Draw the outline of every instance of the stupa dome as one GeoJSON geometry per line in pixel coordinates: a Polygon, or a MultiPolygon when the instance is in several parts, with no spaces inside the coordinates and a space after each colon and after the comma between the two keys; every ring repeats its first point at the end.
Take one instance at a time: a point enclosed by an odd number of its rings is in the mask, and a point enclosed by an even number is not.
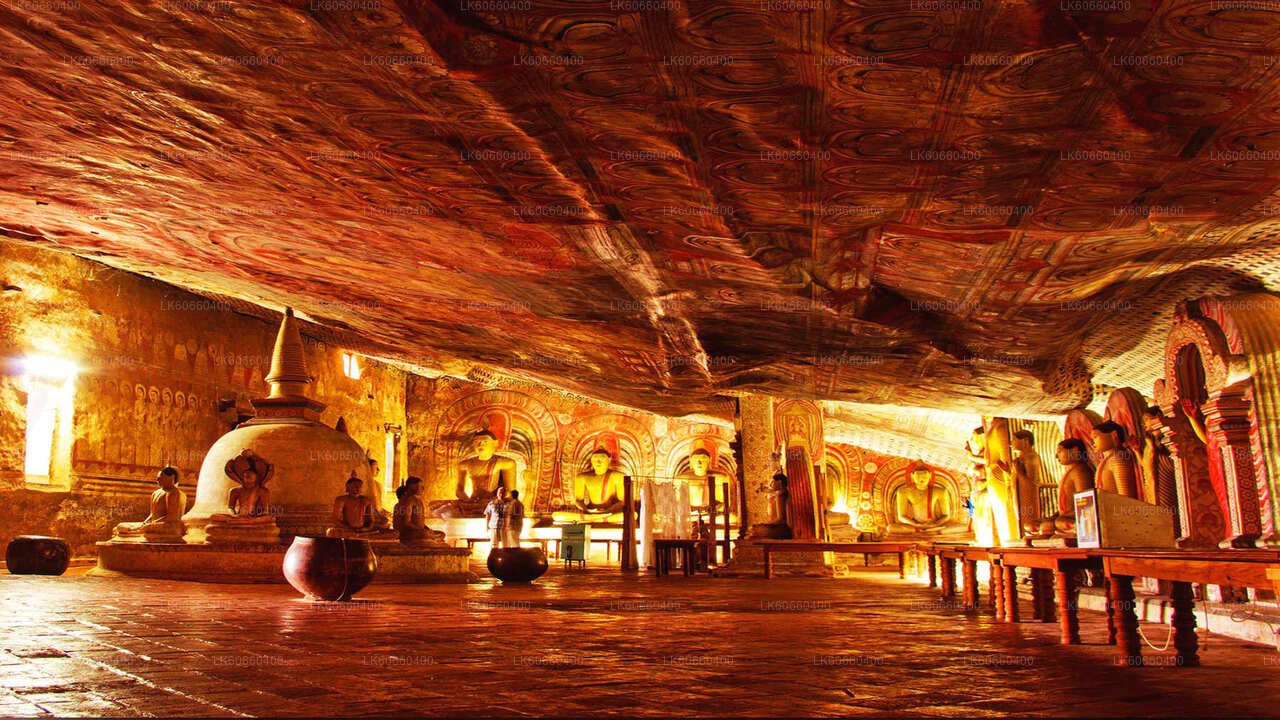
{"type": "Polygon", "coordinates": [[[268,381],[271,390],[266,398],[254,399],[255,417],[219,438],[206,454],[198,475],[195,505],[183,518],[189,529],[188,541],[201,541],[210,515],[228,512],[228,493],[239,485],[227,472],[227,464],[247,450],[273,467],[265,486],[270,491],[271,511],[283,536],[321,534],[331,525],[333,499],[344,491],[345,481],[353,475],[365,481],[365,492],[376,495],[364,450],[349,436],[322,423],[318,418],[325,405],[308,398],[305,391],[312,378],[307,374],[302,342],[292,311],[286,311],[276,339],[268,381]]]}

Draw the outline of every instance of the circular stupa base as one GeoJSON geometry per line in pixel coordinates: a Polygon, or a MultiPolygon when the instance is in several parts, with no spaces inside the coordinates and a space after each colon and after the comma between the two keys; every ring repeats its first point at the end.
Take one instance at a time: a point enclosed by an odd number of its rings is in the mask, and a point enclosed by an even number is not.
{"type": "MultiPolygon", "coordinates": [[[[87,573],[92,576],[121,576],[219,583],[286,583],[282,568],[288,543],[184,543],[98,542],[98,565],[87,573]]],[[[372,584],[461,583],[474,582],[479,578],[469,569],[469,550],[442,546],[406,546],[394,541],[375,541],[370,543],[380,565],[372,584]]]]}

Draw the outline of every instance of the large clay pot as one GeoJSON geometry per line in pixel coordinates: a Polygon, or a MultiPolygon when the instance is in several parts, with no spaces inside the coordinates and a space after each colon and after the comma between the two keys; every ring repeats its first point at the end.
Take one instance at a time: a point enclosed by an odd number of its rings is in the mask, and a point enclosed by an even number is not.
{"type": "Polygon", "coordinates": [[[487,566],[490,573],[504,583],[528,583],[542,576],[548,569],[547,559],[541,548],[532,547],[528,548],[495,548],[490,551],[487,560],[487,566]]]}
{"type": "Polygon", "coordinates": [[[68,567],[70,558],[70,550],[64,539],[54,537],[31,535],[22,535],[14,538],[6,547],[6,562],[8,571],[13,574],[62,575],[68,567]]]}
{"type": "Polygon", "coordinates": [[[282,568],[285,577],[292,586],[309,598],[330,601],[347,600],[370,583],[376,573],[378,561],[368,541],[352,539],[296,536],[285,555],[282,568]]]}

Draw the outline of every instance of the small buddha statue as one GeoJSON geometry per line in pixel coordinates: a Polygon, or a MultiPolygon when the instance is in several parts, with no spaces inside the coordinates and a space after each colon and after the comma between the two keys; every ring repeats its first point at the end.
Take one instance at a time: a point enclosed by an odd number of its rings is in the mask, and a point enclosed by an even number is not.
{"type": "Polygon", "coordinates": [[[156,481],[159,488],[151,494],[149,515],[142,522],[121,522],[113,529],[113,539],[176,543],[182,542],[185,529],[182,520],[186,502],[185,494],[177,487],[178,473],[175,468],[167,466],[157,473],[156,481]]]}
{"type": "Polygon", "coordinates": [[[431,513],[438,517],[480,517],[486,505],[493,497],[499,485],[509,490],[517,488],[517,467],[514,460],[496,454],[499,443],[495,434],[487,430],[481,430],[473,436],[475,453],[459,462],[456,471],[455,500],[432,502],[431,513]]]}
{"type": "Polygon", "coordinates": [[[206,530],[207,542],[279,542],[279,530],[271,513],[270,493],[266,485],[274,471],[274,467],[248,449],[226,463],[225,472],[240,485],[229,492],[228,505],[230,513],[211,514],[206,530]]]}
{"type": "Polygon", "coordinates": [[[896,489],[891,499],[891,519],[888,526],[888,533],[892,535],[932,533],[937,534],[963,533],[966,527],[957,524],[960,520],[944,487],[935,480],[933,471],[922,463],[917,463],[909,473],[910,481],[896,489]]]}
{"type": "Polygon", "coordinates": [[[1058,507],[1056,516],[1052,520],[1054,530],[1059,534],[1065,535],[1075,533],[1075,510],[1074,494],[1094,488],[1094,471],[1089,462],[1087,448],[1080,438],[1068,438],[1059,443],[1056,450],[1056,459],[1065,468],[1058,490],[1058,507]]]}
{"type": "Polygon", "coordinates": [[[554,512],[555,521],[583,523],[621,523],[624,504],[622,497],[624,475],[612,467],[613,457],[606,449],[596,449],[589,457],[590,467],[588,472],[579,473],[574,479],[574,491],[573,510],[554,512]]]}
{"type": "Polygon", "coordinates": [[[1125,432],[1123,427],[1113,421],[1105,421],[1094,426],[1092,432],[1094,449],[1103,457],[1094,477],[1097,488],[1105,491],[1117,493],[1132,498],[1137,498],[1138,464],[1133,454],[1125,445],[1125,432]]]}
{"type": "Polygon", "coordinates": [[[788,479],[784,473],[778,472],[767,482],[757,488],[765,501],[766,517],[764,522],[751,525],[748,531],[746,539],[791,539],[793,535],[788,519],[787,511],[789,499],[787,487],[788,479]]]}
{"type": "Polygon", "coordinates": [[[425,523],[426,509],[421,497],[422,487],[422,479],[411,475],[396,492],[398,501],[392,513],[394,529],[400,542],[407,545],[439,544],[444,543],[446,533],[428,528],[425,523]]]}
{"type": "Polygon", "coordinates": [[[373,540],[382,539],[398,539],[398,535],[392,530],[385,527],[379,522],[384,517],[377,512],[372,499],[362,493],[363,481],[354,475],[346,481],[345,492],[335,498],[333,509],[333,527],[326,529],[326,537],[373,540]]]}

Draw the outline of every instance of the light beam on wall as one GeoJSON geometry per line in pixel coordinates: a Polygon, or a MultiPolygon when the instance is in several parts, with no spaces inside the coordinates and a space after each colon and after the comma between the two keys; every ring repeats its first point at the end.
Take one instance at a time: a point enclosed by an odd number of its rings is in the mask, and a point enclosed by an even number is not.
{"type": "Polygon", "coordinates": [[[28,356],[22,360],[23,367],[22,386],[28,394],[26,412],[26,444],[24,462],[24,474],[34,482],[49,483],[50,479],[55,432],[58,425],[59,416],[65,419],[70,419],[71,380],[78,370],[70,361],[50,356],[28,356]]]}

